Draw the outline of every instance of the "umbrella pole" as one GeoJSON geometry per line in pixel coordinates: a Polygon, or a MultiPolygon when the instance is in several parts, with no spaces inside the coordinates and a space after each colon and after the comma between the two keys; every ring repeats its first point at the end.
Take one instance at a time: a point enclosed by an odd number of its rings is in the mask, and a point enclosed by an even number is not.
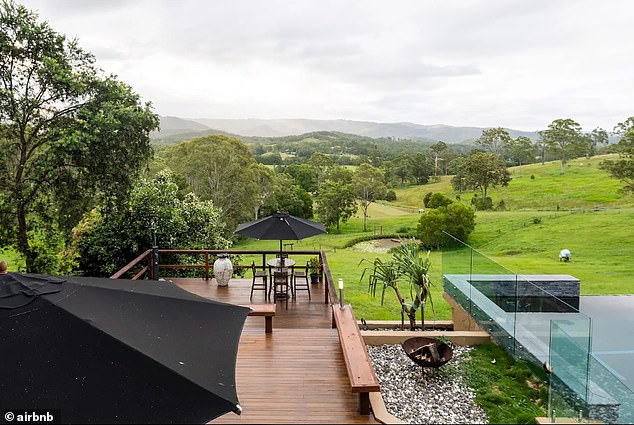
{"type": "Polygon", "coordinates": [[[283,244],[282,246],[283,241],[281,239],[280,241],[280,264],[282,264],[283,260],[283,244]]]}

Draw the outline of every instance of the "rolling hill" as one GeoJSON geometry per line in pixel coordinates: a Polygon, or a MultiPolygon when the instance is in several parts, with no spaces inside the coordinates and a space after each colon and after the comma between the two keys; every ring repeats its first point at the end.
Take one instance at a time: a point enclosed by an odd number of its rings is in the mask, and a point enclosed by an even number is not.
{"type": "MultiPolygon", "coordinates": [[[[186,119],[174,117],[161,116],[161,131],[151,133],[151,137],[155,145],[164,145],[210,134],[230,134],[248,137],[282,137],[322,131],[339,132],[373,138],[391,137],[395,138],[412,139],[429,142],[435,142],[441,140],[447,143],[467,143],[471,142],[480,136],[484,128],[476,127],[456,127],[444,125],[423,125],[405,122],[399,123],[382,123],[362,121],[342,120],[280,119],[186,119]]],[[[508,129],[512,137],[525,136],[536,139],[537,133],[508,129]]]]}

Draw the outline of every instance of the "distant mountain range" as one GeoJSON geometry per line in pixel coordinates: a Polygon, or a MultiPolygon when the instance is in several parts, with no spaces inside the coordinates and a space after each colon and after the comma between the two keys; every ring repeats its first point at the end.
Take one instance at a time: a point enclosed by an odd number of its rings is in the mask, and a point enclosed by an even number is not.
{"type": "MultiPolygon", "coordinates": [[[[423,125],[405,122],[397,123],[382,123],[362,121],[342,120],[282,119],[188,119],[166,116],[160,116],[161,128],[159,132],[152,132],[151,137],[156,144],[164,145],[210,134],[229,134],[248,137],[278,137],[303,134],[318,131],[333,131],[375,138],[383,137],[408,138],[431,142],[442,141],[446,143],[469,143],[480,137],[484,128],[476,127],[458,127],[443,125],[423,125]]],[[[536,132],[529,132],[507,129],[512,137],[525,136],[535,140],[539,137],[536,132]]]]}

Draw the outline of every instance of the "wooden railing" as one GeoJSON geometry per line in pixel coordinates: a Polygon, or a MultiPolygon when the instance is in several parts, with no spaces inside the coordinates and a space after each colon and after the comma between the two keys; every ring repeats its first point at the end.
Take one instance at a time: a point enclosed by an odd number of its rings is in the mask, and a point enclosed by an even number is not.
{"type": "MultiPolygon", "coordinates": [[[[210,257],[214,257],[220,254],[225,253],[231,255],[245,254],[250,255],[256,254],[262,256],[262,264],[255,266],[265,270],[268,268],[267,261],[267,256],[279,254],[279,251],[273,250],[200,250],[175,249],[158,249],[158,269],[198,269],[204,271],[204,278],[208,280],[211,276],[211,272],[214,263],[210,261],[210,257]],[[163,264],[160,260],[160,255],[169,255],[176,254],[198,256],[204,256],[204,261],[199,264],[163,264]]],[[[127,277],[134,280],[143,279],[153,279],[153,250],[149,249],[141,254],[110,277],[116,279],[127,277]]],[[[320,256],[323,265],[326,260],[323,251],[309,250],[284,251],[285,254],[291,254],[294,256],[320,256]]],[[[247,269],[252,268],[250,264],[234,264],[234,268],[243,269],[247,269]]],[[[306,265],[296,264],[293,268],[300,269],[307,269],[306,265]]],[[[323,266],[319,272],[320,279],[323,279],[323,266]]],[[[326,290],[326,302],[328,302],[329,287],[326,290]]]]}
{"type": "MultiPolygon", "coordinates": [[[[347,305],[340,309],[338,292],[327,259],[325,251],[303,250],[284,251],[297,257],[298,255],[320,256],[322,266],[320,276],[324,284],[325,294],[324,303],[329,305],[332,313],[332,327],[337,328],[347,369],[352,391],[359,394],[359,411],[363,414],[370,414],[370,404],[369,393],[378,392],[380,388],[376,377],[364,342],[354,316],[352,306],[347,305]]],[[[214,268],[210,261],[210,257],[221,253],[232,254],[262,255],[262,263],[261,268],[267,269],[267,255],[276,255],[280,251],[244,250],[205,250],[151,249],[144,252],[110,277],[117,280],[128,273],[133,274],[132,279],[153,279],[153,270],[162,269],[204,269],[204,279],[210,279],[210,268],[214,268]],[[161,264],[159,260],[160,255],[170,254],[204,255],[204,264],[161,264]],[[155,254],[157,258],[157,263],[153,264],[155,254]]],[[[250,268],[251,265],[234,264],[234,268],[250,268]]],[[[306,266],[296,266],[296,268],[306,268],[306,266]]]]}

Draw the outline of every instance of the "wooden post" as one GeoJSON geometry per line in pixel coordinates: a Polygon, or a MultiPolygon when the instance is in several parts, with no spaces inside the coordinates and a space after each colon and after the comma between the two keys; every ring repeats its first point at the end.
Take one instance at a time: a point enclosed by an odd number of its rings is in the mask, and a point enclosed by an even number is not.
{"type": "Polygon", "coordinates": [[[205,251],[205,280],[209,280],[209,252],[207,251],[205,251]]]}
{"type": "Polygon", "coordinates": [[[370,404],[369,393],[367,392],[363,392],[359,393],[359,408],[360,414],[365,415],[369,415],[370,413],[370,404]]]}

